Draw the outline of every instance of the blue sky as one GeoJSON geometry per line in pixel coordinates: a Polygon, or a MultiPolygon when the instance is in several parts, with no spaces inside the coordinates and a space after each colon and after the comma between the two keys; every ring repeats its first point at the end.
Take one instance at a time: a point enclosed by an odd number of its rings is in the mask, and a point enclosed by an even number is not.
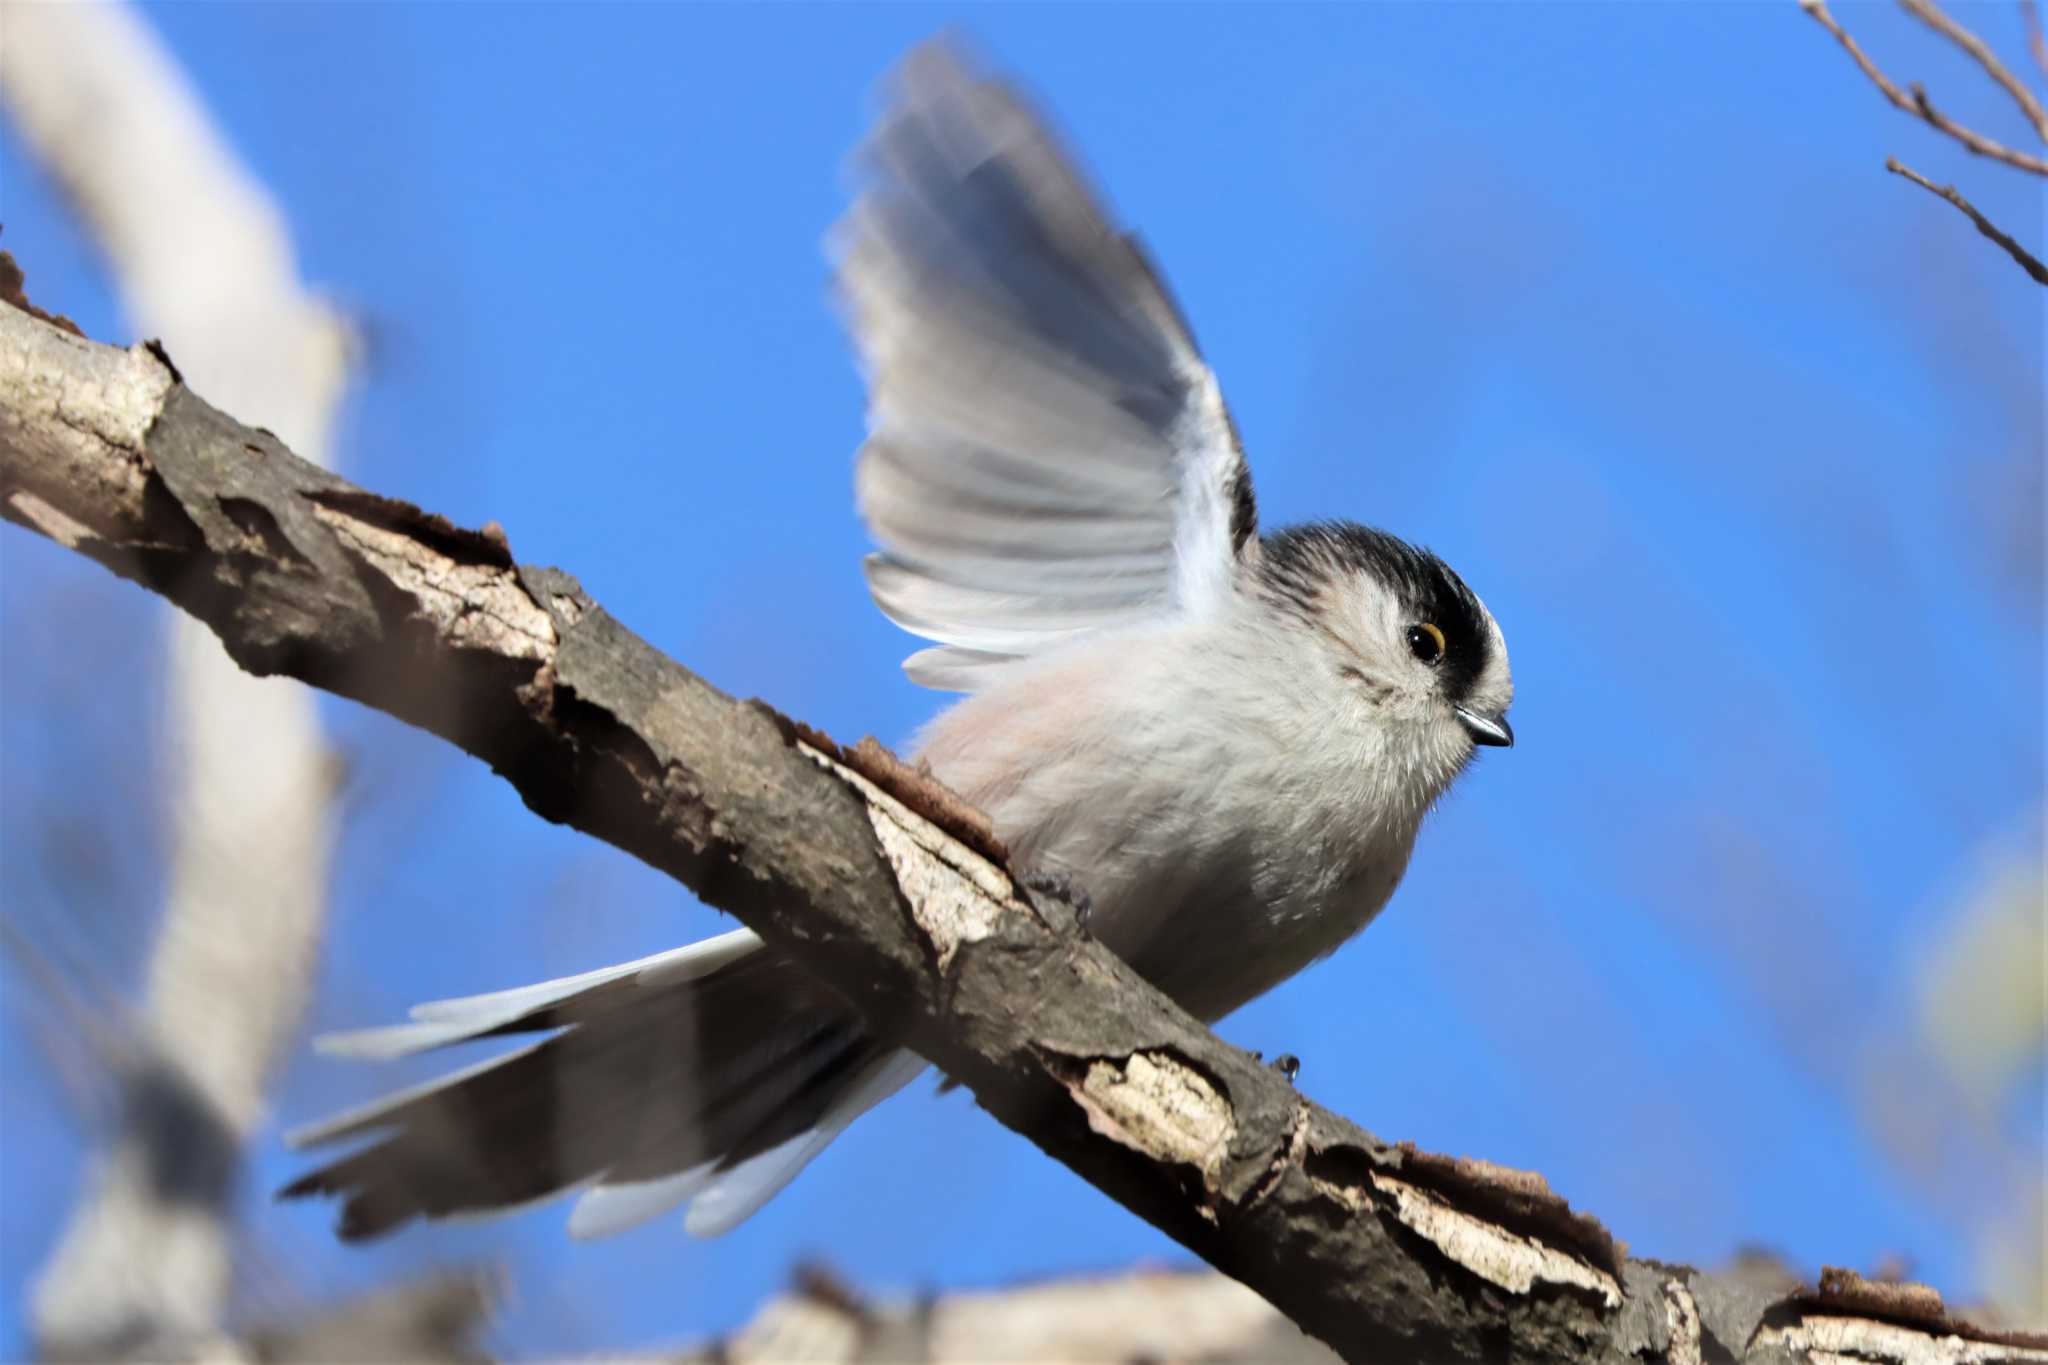
{"type": "MultiPolygon", "coordinates": [[[[842,168],[889,64],[917,39],[955,25],[1043,99],[1170,279],[1237,413],[1268,523],[1346,515],[1433,545],[1487,598],[1515,661],[1517,749],[1485,756],[1436,816],[1388,913],[1348,949],[1225,1023],[1233,1041],[1302,1056],[1304,1089],[1386,1137],[1538,1170],[1643,1254],[1716,1264],[1745,1246],[1865,1269],[1893,1257],[1955,1295],[1982,1286],[1974,1230],[2010,1200],[2008,1156],[2040,1169],[2044,1089],[2038,1077],[1992,1113],[1958,1119],[1914,1024],[1914,976],[1995,849],[2037,856],[2043,779],[2042,294],[1950,208],[1882,170],[1889,154],[1963,190],[2022,241],[2044,239],[2039,183],[1968,156],[1885,106],[1822,31],[1790,4],[1243,8],[181,5],[146,10],[289,217],[306,279],[355,314],[372,343],[339,443],[350,476],[471,525],[500,521],[521,559],[565,567],[628,625],[732,694],[762,696],[839,736],[901,740],[940,703],[896,667],[914,645],[867,603],[849,486],[862,394],[826,295],[821,236],[845,203],[842,168]]],[[[490,1225],[411,1230],[366,1250],[333,1246],[325,1207],[266,1200],[294,1164],[266,1132],[247,1185],[252,1286],[320,1299],[432,1262],[502,1261],[514,1290],[494,1342],[517,1353],[651,1343],[732,1325],[810,1256],[879,1291],[910,1291],[1182,1258],[1171,1245],[954,1096],[917,1088],[863,1122],[752,1224],[705,1244],[666,1221],[597,1246],[568,1241],[559,1205],[490,1225]]],[[[717,930],[722,920],[626,857],[535,819],[477,763],[381,717],[330,699],[323,712],[353,771],[313,1030],[388,1021],[412,1002],[575,972],[717,930]]],[[[94,567],[12,529],[0,533],[6,900],[132,925],[155,897],[161,629],[156,605],[94,567]]],[[[20,1343],[20,1294],[74,1193],[81,1133],[47,1062],[30,992],[6,976],[0,1354],[20,1343]]],[[[100,261],[9,131],[0,130],[0,217],[35,298],[107,340],[132,340],[100,261]]],[[[2012,141],[2024,130],[1975,69],[1889,6],[1841,13],[1894,78],[1925,80],[1945,109],[2012,141]]],[[[279,1092],[279,1128],[422,1075],[301,1054],[279,1092]]],[[[2004,52],[2022,52],[2016,6],[1959,10],[2004,52]]],[[[103,936],[111,979],[134,982],[141,940],[103,936]]]]}

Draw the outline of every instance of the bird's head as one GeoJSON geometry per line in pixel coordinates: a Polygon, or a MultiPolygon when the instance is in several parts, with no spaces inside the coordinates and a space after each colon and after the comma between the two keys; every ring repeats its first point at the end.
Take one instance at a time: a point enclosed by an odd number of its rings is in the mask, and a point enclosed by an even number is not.
{"type": "Polygon", "coordinates": [[[1512,746],[1514,736],[1506,717],[1514,690],[1502,633],[1483,603],[1439,557],[1389,534],[1346,522],[1325,522],[1289,528],[1263,539],[1256,570],[1261,598],[1319,641],[1314,656],[1369,724],[1396,732],[1417,761],[1448,779],[1470,758],[1476,746],[1512,746]]]}

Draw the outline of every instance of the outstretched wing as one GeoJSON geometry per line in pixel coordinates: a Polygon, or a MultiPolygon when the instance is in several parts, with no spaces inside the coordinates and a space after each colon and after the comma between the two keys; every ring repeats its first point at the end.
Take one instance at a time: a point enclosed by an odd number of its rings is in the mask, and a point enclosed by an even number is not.
{"type": "Polygon", "coordinates": [[[905,661],[911,677],[924,685],[972,691],[992,669],[1087,632],[1164,613],[1212,611],[1233,589],[1235,561],[1256,529],[1249,474],[1220,392],[1172,301],[1137,244],[1112,227],[1077,170],[1015,92],[971,72],[943,42],[915,50],[896,75],[888,110],[860,154],[862,192],[839,229],[839,281],[870,384],[869,436],[858,457],[859,506],[882,550],[867,562],[871,591],[884,612],[904,628],[941,643],[905,661]]]}

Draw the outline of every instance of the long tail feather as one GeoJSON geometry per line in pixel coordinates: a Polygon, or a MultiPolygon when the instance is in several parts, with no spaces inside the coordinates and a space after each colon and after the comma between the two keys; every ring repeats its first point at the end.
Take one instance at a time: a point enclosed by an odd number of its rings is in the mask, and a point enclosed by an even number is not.
{"type": "Polygon", "coordinates": [[[299,1147],[374,1133],[372,1142],[304,1175],[280,1192],[285,1198],[327,1193],[342,1198],[341,1236],[373,1237],[415,1219],[488,1214],[582,1188],[570,1227],[580,1237],[616,1232],[694,1199],[711,1210],[688,1225],[704,1233],[729,1229],[782,1187],[858,1114],[905,1084],[924,1063],[870,1039],[844,1004],[745,930],[620,966],[520,989],[420,1006],[412,1023],[326,1039],[326,1050],[352,1056],[397,1056],[462,1040],[552,1029],[553,1037],[295,1132],[289,1140],[299,1147]]]}

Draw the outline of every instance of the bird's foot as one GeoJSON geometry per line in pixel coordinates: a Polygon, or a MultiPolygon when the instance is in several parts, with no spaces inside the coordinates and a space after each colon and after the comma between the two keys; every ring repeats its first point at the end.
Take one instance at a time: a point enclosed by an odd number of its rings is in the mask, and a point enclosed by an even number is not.
{"type": "Polygon", "coordinates": [[[1018,873],[1018,881],[1033,897],[1044,896],[1064,902],[1073,908],[1078,926],[1084,931],[1088,930],[1093,909],[1092,900],[1085,889],[1064,871],[1031,867],[1018,873]]]}

